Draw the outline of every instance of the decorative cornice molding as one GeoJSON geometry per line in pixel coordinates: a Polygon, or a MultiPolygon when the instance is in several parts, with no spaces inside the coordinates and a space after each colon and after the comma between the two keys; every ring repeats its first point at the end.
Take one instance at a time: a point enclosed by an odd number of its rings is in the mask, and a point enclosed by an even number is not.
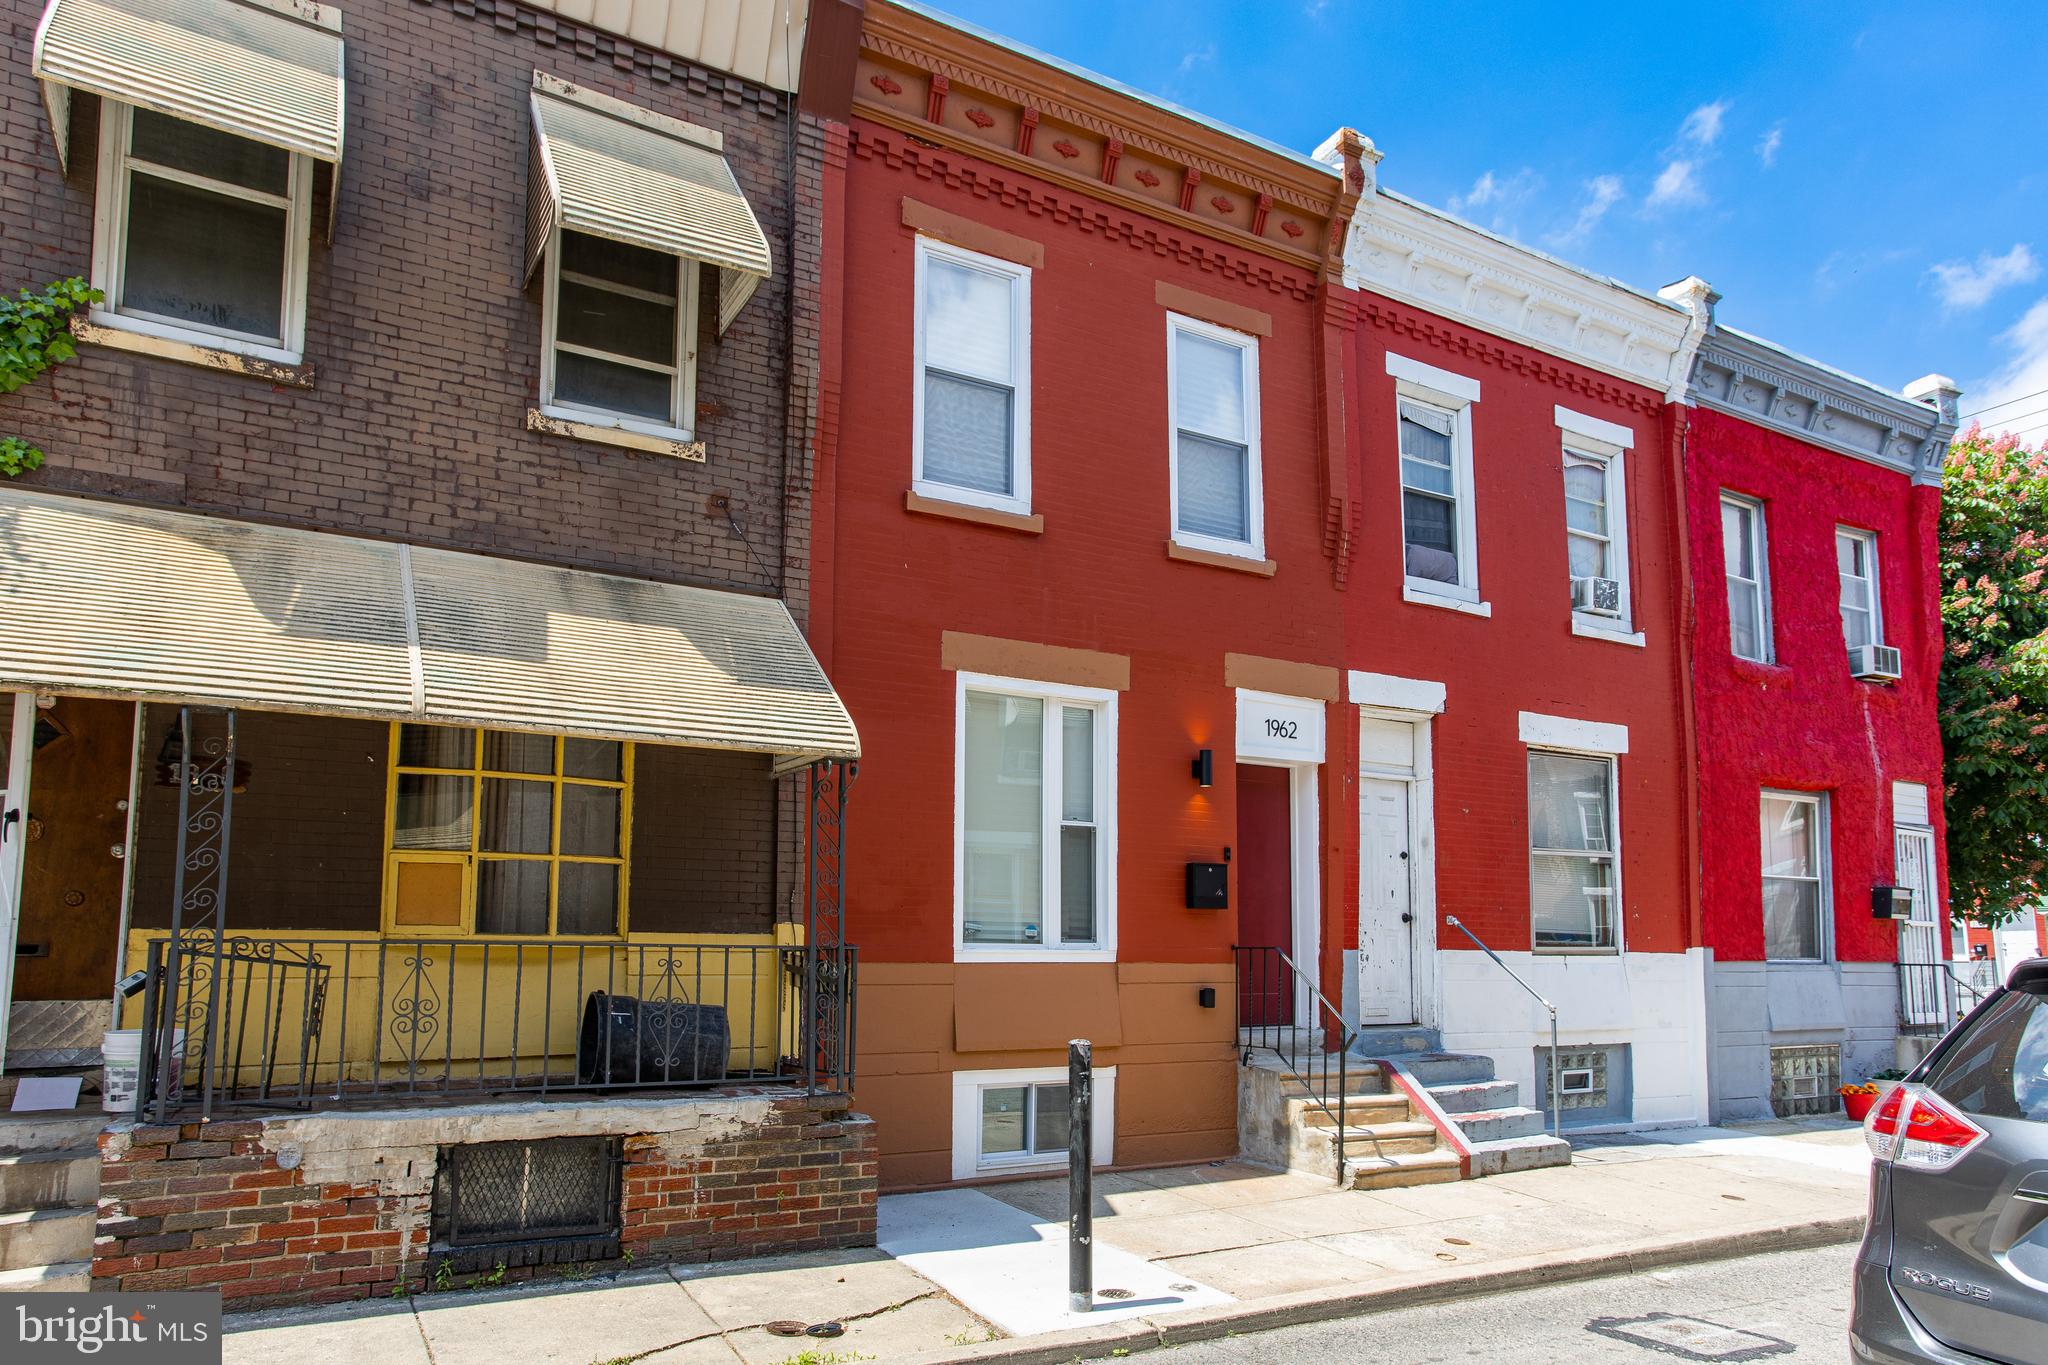
{"type": "Polygon", "coordinates": [[[1041,236],[1043,224],[1062,226],[1160,255],[1215,275],[1259,287],[1302,303],[1314,298],[1313,281],[1279,263],[1246,253],[1223,250],[1201,233],[1181,232],[1143,217],[1122,212],[1092,195],[1068,194],[984,164],[977,153],[963,153],[929,145],[913,137],[857,123],[849,130],[852,158],[875,162],[1031,215],[1041,236]]]}
{"type": "Polygon", "coordinates": [[[1376,151],[1360,163],[1370,167],[1344,249],[1344,284],[1419,307],[1503,338],[1668,394],[1680,386],[1685,371],[1675,363],[1687,339],[1689,317],[1681,308],[1647,297],[1384,192],[1377,188],[1376,151]]]}
{"type": "Polygon", "coordinates": [[[1643,384],[1616,382],[1586,372],[1586,368],[1532,357],[1517,346],[1487,338],[1476,339],[1467,331],[1452,329],[1435,315],[1436,309],[1424,313],[1369,292],[1359,296],[1358,315],[1373,326],[1456,356],[1469,363],[1484,364],[1588,398],[1618,405],[1654,417],[1663,409],[1662,392],[1649,392],[1643,384]]]}
{"type": "Polygon", "coordinates": [[[1719,411],[1819,447],[1900,472],[1920,484],[1937,485],[1956,424],[1958,388],[1937,375],[1918,382],[1912,399],[1834,370],[1743,333],[1716,326],[1707,331],[1693,364],[1687,402],[1719,411]]]}
{"type": "Polygon", "coordinates": [[[1357,195],[1341,166],[1336,173],[1135,95],[921,12],[876,0],[866,8],[854,99],[855,112],[871,121],[1121,207],[1196,229],[1220,243],[1269,256],[1336,278],[1342,266],[1336,242],[1357,195]]]}

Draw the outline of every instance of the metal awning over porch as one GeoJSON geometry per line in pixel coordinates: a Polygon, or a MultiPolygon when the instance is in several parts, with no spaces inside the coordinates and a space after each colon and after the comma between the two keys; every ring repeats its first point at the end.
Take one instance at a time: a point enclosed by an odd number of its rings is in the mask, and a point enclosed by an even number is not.
{"type": "Polygon", "coordinates": [[[859,755],[856,729],[782,601],[460,553],[0,488],[0,688],[484,726],[773,754],[783,769],[859,755]]]}

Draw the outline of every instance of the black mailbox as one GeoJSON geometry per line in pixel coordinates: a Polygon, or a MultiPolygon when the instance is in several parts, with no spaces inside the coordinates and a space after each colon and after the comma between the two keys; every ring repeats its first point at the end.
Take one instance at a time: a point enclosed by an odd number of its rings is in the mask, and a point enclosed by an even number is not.
{"type": "Polygon", "coordinates": [[[1190,909],[1228,909],[1228,867],[1227,863],[1189,862],[1186,866],[1186,906],[1190,909]]]}

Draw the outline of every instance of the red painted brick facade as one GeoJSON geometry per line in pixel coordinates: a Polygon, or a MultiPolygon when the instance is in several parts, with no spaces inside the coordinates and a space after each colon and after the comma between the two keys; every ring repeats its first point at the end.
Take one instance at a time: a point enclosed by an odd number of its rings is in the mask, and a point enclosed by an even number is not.
{"type": "MultiPolygon", "coordinates": [[[[121,1128],[102,1136],[100,1212],[92,1272],[95,1288],[110,1291],[217,1289],[234,1309],[336,1301],[442,1288],[428,1227],[432,1172],[399,1162],[388,1179],[354,1182],[308,1180],[299,1147],[307,1120],[270,1118],[121,1128]]],[[[636,1263],[720,1260],[775,1253],[873,1245],[875,1233],[875,1126],[839,1101],[776,1098],[760,1122],[728,1131],[679,1154],[670,1134],[629,1134],[624,1141],[620,1244],[636,1263]]],[[[492,1279],[516,1280],[553,1273],[553,1267],[512,1267],[492,1279]]]]}
{"type": "Polygon", "coordinates": [[[1941,766],[1935,695],[1942,639],[1935,565],[1939,489],[1912,485],[1905,474],[1859,461],[1704,408],[1693,415],[1688,445],[1688,506],[1699,625],[1694,673],[1699,720],[1704,941],[1721,961],[1763,959],[1758,792],[1765,787],[1829,792],[1835,957],[1849,962],[1895,962],[1897,929],[1871,916],[1870,887],[1893,881],[1892,782],[1926,784],[1936,836],[1937,903],[1947,904],[1941,766]],[[1776,663],[1757,664],[1732,656],[1718,502],[1723,489],[1761,500],[1765,509],[1776,663]],[[1846,664],[1835,560],[1835,531],[1838,524],[1876,531],[1885,641],[1902,649],[1902,679],[1893,685],[1854,680],[1846,664]]]}
{"type": "MultiPolygon", "coordinates": [[[[1347,408],[1364,515],[1357,566],[1346,598],[1348,667],[1445,683],[1446,709],[1434,723],[1436,878],[1438,910],[1458,917],[1496,949],[1527,951],[1531,946],[1527,752],[1517,730],[1521,710],[1628,726],[1628,752],[1617,765],[1624,906],[1621,939],[1628,952],[1676,953],[1694,945],[1688,922],[1692,853],[1687,825],[1677,498],[1670,445],[1672,413],[1655,392],[1383,298],[1360,295],[1347,408]],[[1405,600],[1395,381],[1386,371],[1389,352],[1476,380],[1482,397],[1472,408],[1478,590],[1493,612],[1484,618],[1405,600]],[[1626,452],[1627,526],[1633,626],[1646,640],[1639,648],[1573,634],[1560,431],[1553,411],[1559,405],[1633,430],[1636,445],[1626,452]]],[[[1340,938],[1356,944],[1355,859],[1340,938]]],[[[1448,927],[1438,930],[1441,948],[1470,949],[1469,943],[1448,927]]]]}

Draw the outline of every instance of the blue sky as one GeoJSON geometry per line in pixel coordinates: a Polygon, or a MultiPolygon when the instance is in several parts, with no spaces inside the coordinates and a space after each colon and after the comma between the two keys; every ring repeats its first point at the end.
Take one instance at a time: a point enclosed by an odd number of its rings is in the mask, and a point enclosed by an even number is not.
{"type": "Polygon", "coordinates": [[[946,11],[1306,153],[1342,123],[1359,128],[1384,152],[1383,184],[1649,290],[1696,273],[1723,292],[1722,320],[1893,388],[1936,370],[1965,384],[1964,410],[2048,440],[2048,102],[2039,91],[2048,63],[2048,12],[2038,0],[1949,6],[1809,0],[1720,4],[1491,4],[1452,0],[1039,0],[939,0],[946,11]]]}

